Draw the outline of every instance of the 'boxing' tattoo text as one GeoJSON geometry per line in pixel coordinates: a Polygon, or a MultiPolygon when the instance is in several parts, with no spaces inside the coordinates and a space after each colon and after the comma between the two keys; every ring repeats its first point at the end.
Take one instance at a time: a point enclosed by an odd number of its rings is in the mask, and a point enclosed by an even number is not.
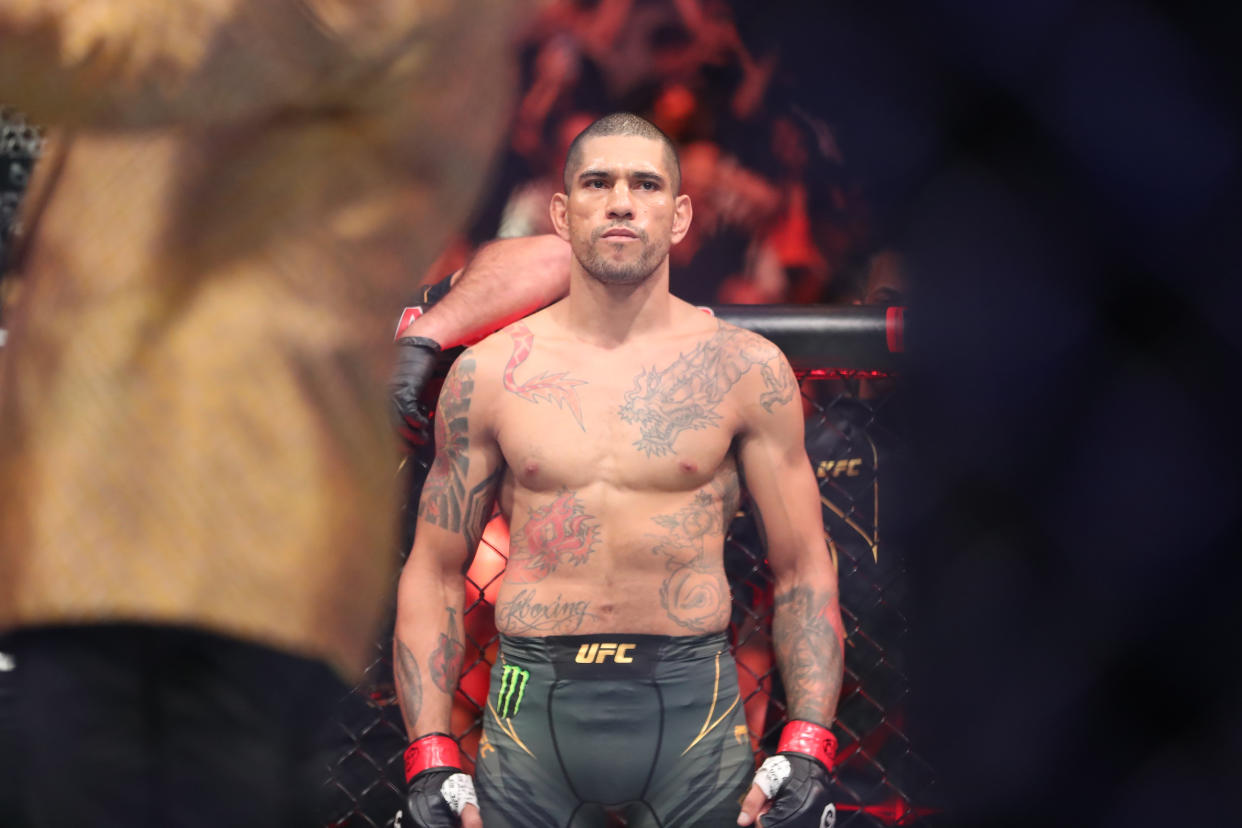
{"type": "Polygon", "coordinates": [[[572,634],[578,631],[586,619],[597,617],[589,611],[590,605],[588,601],[563,601],[559,593],[549,601],[536,601],[536,590],[529,588],[521,590],[517,595],[497,606],[495,615],[497,628],[509,635],[552,634],[572,634]]]}
{"type": "Polygon", "coordinates": [[[638,375],[619,412],[624,422],[638,425],[642,437],[633,444],[649,456],[662,456],[672,451],[674,442],[682,432],[700,430],[717,425],[722,420],[718,409],[732,387],[754,366],[759,365],[766,389],[759,402],[770,414],[775,406],[793,400],[797,385],[787,362],[771,344],[748,332],[722,323],[716,333],[688,354],[680,354],[672,364],[662,370],[653,368],[638,375]]]}
{"type": "Polygon", "coordinates": [[[836,597],[828,592],[816,592],[808,587],[798,586],[774,595],[773,638],[782,681],[786,690],[789,718],[821,722],[836,709],[842,679],[842,655],[840,641],[830,619],[836,604],[836,597]]]}
{"type": "Polygon", "coordinates": [[[543,400],[554,402],[558,407],[568,407],[581,429],[585,430],[580,404],[574,387],[586,384],[585,380],[568,378],[567,372],[552,373],[546,371],[519,384],[515,377],[515,371],[529,356],[533,347],[534,335],[524,323],[516,323],[509,328],[514,344],[514,350],[503,375],[503,381],[505,389],[530,402],[537,403],[543,400]]]}
{"type": "Polygon", "coordinates": [[[505,577],[511,583],[534,583],[544,579],[563,563],[581,565],[588,560],[598,539],[600,528],[598,520],[587,512],[575,493],[562,488],[551,503],[530,509],[529,517],[511,534],[510,555],[505,577]]]}
{"type": "Polygon", "coordinates": [[[714,539],[723,537],[736,510],[739,496],[738,477],[731,462],[720,478],[696,492],[691,503],[677,512],[652,518],[654,522],[668,530],[667,536],[652,536],[656,543],[651,553],[665,556],[668,573],[660,588],[661,602],[669,617],[680,626],[697,633],[714,632],[727,623],[731,600],[730,591],[717,557],[709,554],[709,549],[719,549],[719,542],[714,539]],[[713,544],[707,544],[708,537],[713,538],[713,544]]]}

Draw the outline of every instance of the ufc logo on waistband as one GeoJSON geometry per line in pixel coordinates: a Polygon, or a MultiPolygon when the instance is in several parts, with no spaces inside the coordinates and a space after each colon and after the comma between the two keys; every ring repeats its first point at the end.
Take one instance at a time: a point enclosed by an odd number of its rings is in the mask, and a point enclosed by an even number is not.
{"type": "Polygon", "coordinates": [[[581,644],[575,660],[578,663],[602,663],[611,658],[615,663],[631,663],[634,659],[627,654],[635,648],[636,644],[628,643],[624,644],[610,643],[581,644]]]}

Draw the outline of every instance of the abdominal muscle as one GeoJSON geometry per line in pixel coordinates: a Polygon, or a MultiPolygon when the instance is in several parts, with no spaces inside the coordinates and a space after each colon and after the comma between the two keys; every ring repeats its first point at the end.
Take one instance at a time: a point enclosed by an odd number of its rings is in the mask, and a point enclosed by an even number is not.
{"type": "Polygon", "coordinates": [[[722,561],[726,506],[710,485],[696,491],[675,496],[607,498],[617,506],[610,509],[598,505],[603,498],[581,498],[569,491],[519,495],[511,524],[509,563],[497,597],[495,616],[498,631],[511,636],[574,635],[617,632],[682,636],[718,632],[728,626],[731,598],[722,561]]]}

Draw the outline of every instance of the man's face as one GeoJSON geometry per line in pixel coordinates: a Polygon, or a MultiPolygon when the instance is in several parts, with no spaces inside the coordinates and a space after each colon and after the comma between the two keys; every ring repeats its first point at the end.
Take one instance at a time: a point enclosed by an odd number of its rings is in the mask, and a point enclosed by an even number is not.
{"type": "Polygon", "coordinates": [[[889,306],[903,304],[906,287],[905,269],[900,254],[890,250],[885,250],[873,255],[869,263],[863,304],[889,306]]]}
{"type": "Polygon", "coordinates": [[[639,136],[598,136],[586,140],[581,146],[581,162],[569,179],[568,193],[555,195],[551,208],[553,223],[561,237],[569,241],[575,256],[586,272],[601,283],[619,285],[638,284],[649,278],[667,258],[670,247],[684,236],[691,219],[690,197],[674,193],[664,143],[639,136]]]}

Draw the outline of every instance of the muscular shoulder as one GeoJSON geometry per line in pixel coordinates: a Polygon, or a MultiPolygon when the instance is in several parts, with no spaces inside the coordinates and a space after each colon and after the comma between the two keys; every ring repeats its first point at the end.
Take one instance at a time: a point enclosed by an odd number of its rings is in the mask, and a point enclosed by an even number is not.
{"type": "Polygon", "coordinates": [[[448,401],[456,401],[467,406],[477,419],[483,418],[489,410],[496,379],[503,369],[503,365],[498,367],[496,363],[499,352],[498,343],[488,341],[494,339],[493,335],[466,348],[455,358],[446,375],[440,392],[439,403],[442,407],[448,401]]]}
{"type": "Polygon", "coordinates": [[[463,351],[454,363],[453,372],[468,371],[474,380],[473,395],[481,401],[499,390],[505,372],[510,369],[515,360],[519,363],[525,360],[533,346],[535,331],[543,329],[546,325],[542,318],[544,311],[540,311],[496,331],[463,351]]]}
{"type": "Polygon", "coordinates": [[[536,314],[517,321],[499,329],[473,345],[462,356],[470,354],[475,364],[476,370],[487,376],[498,377],[502,375],[507,365],[514,357],[515,349],[521,349],[523,343],[532,339],[532,324],[536,324],[536,314]]]}
{"type": "Polygon", "coordinates": [[[496,362],[503,359],[504,343],[509,340],[507,327],[493,332],[483,339],[469,346],[457,358],[457,362],[472,361],[475,370],[490,370],[496,362]]]}
{"type": "Polygon", "coordinates": [[[722,364],[727,373],[736,373],[736,380],[731,387],[731,395],[742,412],[754,415],[760,412],[770,414],[796,403],[798,395],[798,384],[787,358],[775,344],[759,334],[721,321],[714,338],[718,344],[722,364]]]}
{"type": "Polygon", "coordinates": [[[759,334],[721,320],[716,320],[717,329],[714,335],[726,349],[743,357],[750,363],[764,363],[775,360],[785,361],[784,355],[773,342],[759,334]]]}

